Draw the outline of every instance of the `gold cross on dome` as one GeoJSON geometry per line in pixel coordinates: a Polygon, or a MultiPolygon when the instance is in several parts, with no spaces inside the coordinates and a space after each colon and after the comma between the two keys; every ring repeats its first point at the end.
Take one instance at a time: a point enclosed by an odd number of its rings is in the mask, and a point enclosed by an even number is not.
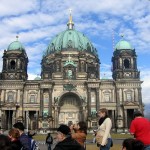
{"type": "Polygon", "coordinates": [[[72,9],[71,8],[69,10],[71,16],[72,12],[72,9]]]}

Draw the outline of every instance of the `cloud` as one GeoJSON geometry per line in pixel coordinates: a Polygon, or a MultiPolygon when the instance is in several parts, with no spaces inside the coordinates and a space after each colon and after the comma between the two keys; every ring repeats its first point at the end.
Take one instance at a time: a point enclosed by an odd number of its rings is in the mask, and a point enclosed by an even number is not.
{"type": "Polygon", "coordinates": [[[150,95],[147,93],[150,93],[150,68],[143,68],[141,72],[141,78],[142,76],[141,80],[145,81],[142,83],[142,92],[143,102],[146,103],[150,103],[150,95]]]}
{"type": "Polygon", "coordinates": [[[37,75],[30,73],[28,73],[28,80],[34,80],[37,76],[37,75]]]}
{"type": "MultiPolygon", "coordinates": [[[[113,53],[112,49],[113,39],[115,44],[120,40],[119,34],[124,32],[125,39],[129,41],[135,47],[137,54],[141,57],[137,58],[140,66],[144,62],[142,58],[148,57],[150,54],[149,48],[150,46],[150,17],[149,13],[150,7],[150,1],[146,0],[128,0],[124,1],[116,0],[107,0],[107,2],[103,0],[78,0],[74,1],[62,0],[58,0],[54,2],[53,0],[28,0],[24,1],[16,0],[11,1],[1,0],[0,11],[0,17],[1,21],[0,28],[0,57],[2,57],[4,49],[7,49],[8,45],[15,40],[15,37],[18,33],[19,37],[19,41],[25,46],[27,54],[29,59],[28,70],[29,77],[30,79],[36,76],[41,70],[41,66],[40,64],[42,57],[43,52],[45,51],[49,43],[54,36],[67,28],[66,24],[68,20],[69,16],[69,8],[72,8],[73,20],[75,24],[75,29],[83,33],[93,42],[99,53],[101,63],[101,77],[104,73],[111,78],[111,58],[113,53]],[[114,37],[112,37],[112,28],[114,32],[114,37]]],[[[146,81],[142,84],[143,92],[143,101],[148,103],[149,96],[147,94],[150,88],[149,81],[149,66],[145,63],[144,69],[142,67],[141,76],[144,81],[146,81]]],[[[0,59],[0,70],[2,67],[2,59],[0,59]]]]}
{"type": "Polygon", "coordinates": [[[18,15],[19,14],[27,13],[35,9],[36,9],[37,5],[37,0],[31,0],[33,1],[29,0],[23,1],[23,2],[19,0],[15,0],[11,1],[1,0],[0,11],[0,15],[1,17],[6,16],[18,15]]]}

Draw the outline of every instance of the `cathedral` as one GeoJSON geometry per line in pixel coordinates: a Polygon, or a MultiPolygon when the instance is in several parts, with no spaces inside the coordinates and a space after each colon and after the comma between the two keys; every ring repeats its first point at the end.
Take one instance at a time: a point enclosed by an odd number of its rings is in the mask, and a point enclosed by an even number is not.
{"type": "Polygon", "coordinates": [[[111,118],[113,126],[113,130],[119,132],[127,132],[132,119],[134,110],[138,109],[143,111],[143,108],[141,92],[141,86],[142,82],[140,79],[140,73],[137,67],[137,58],[136,51],[128,41],[122,39],[115,45],[112,60],[112,79],[108,79],[100,78],[100,59],[97,50],[89,39],[82,33],[74,29],[74,24],[72,20],[72,16],[70,15],[66,30],[56,35],[50,42],[45,51],[43,56],[41,56],[41,74],[39,78],[38,76],[33,80],[28,80],[28,75],[27,71],[28,67],[28,57],[25,48],[21,42],[17,39],[13,42],[9,44],[7,49],[3,52],[3,63],[2,70],[0,74],[0,125],[1,129],[7,130],[11,128],[15,122],[22,121],[29,130],[48,131],[57,128],[59,124],[78,123],[76,122],[83,121],[87,122],[88,128],[91,129],[95,128],[98,124],[97,112],[101,108],[107,108],[110,119],[111,118]]]}

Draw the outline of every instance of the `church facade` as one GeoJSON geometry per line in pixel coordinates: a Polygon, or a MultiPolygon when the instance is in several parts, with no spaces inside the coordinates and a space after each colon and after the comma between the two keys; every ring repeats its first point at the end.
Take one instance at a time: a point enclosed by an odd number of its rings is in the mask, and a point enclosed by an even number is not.
{"type": "Polygon", "coordinates": [[[41,77],[36,77],[35,80],[28,80],[27,68],[28,66],[28,57],[22,44],[17,40],[11,43],[5,51],[4,49],[3,58],[3,64],[2,71],[0,74],[0,125],[2,129],[10,129],[15,122],[22,121],[28,129],[35,130],[49,130],[58,127],[59,124],[67,124],[71,122],[75,123],[81,121],[86,121],[88,125],[88,128],[93,128],[97,126],[97,118],[96,114],[100,108],[107,108],[108,112],[113,124],[113,129],[119,132],[122,131],[127,131],[131,122],[134,110],[137,109],[143,110],[141,91],[141,86],[142,82],[140,79],[140,73],[137,67],[137,57],[135,49],[131,45],[130,43],[122,39],[116,44],[112,59],[112,79],[100,79],[100,60],[96,50],[90,40],[83,34],[74,29],[74,24],[72,20],[72,16],[70,16],[67,30],[62,32],[52,39],[42,58],[41,65],[41,77]]]}

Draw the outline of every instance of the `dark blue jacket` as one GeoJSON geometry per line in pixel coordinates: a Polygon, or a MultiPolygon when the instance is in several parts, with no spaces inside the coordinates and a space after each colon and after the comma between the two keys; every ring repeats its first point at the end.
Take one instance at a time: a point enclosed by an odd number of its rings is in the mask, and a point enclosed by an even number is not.
{"type": "Polygon", "coordinates": [[[31,138],[27,137],[29,136],[24,133],[22,133],[19,139],[23,147],[23,150],[31,150],[31,138]]]}

